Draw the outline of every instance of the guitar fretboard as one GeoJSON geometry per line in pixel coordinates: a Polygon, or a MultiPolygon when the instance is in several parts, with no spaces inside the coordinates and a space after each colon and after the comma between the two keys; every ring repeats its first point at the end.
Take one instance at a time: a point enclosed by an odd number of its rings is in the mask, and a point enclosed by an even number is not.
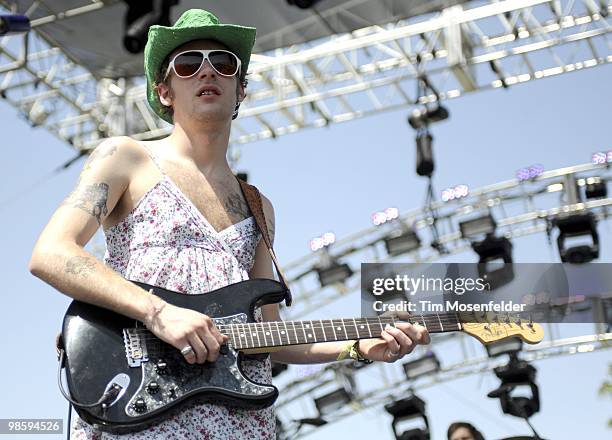
{"type": "Polygon", "coordinates": [[[415,315],[406,320],[400,320],[390,317],[368,318],[351,318],[327,320],[279,321],[270,321],[258,323],[232,324],[220,325],[219,330],[230,338],[230,344],[237,349],[248,349],[348,340],[374,338],[378,338],[387,325],[394,326],[400,322],[408,322],[426,327],[430,333],[437,333],[462,330],[461,324],[456,314],[429,314],[427,315],[415,315]]]}

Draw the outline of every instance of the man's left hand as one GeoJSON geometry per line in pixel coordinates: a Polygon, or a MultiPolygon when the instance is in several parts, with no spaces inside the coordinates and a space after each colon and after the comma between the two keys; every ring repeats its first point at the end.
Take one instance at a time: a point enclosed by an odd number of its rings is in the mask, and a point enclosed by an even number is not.
{"type": "Polygon", "coordinates": [[[388,325],[381,334],[383,340],[377,339],[371,339],[361,340],[359,344],[359,351],[368,359],[374,361],[394,362],[411,352],[418,344],[422,345],[426,345],[431,342],[429,334],[426,328],[417,324],[413,324],[401,322],[394,327],[388,325]]]}

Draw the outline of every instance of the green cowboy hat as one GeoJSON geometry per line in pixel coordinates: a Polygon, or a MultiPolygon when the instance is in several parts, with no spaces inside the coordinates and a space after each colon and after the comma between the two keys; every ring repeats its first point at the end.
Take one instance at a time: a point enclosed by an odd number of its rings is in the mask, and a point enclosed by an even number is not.
{"type": "Polygon", "coordinates": [[[154,112],[160,117],[169,123],[173,122],[171,116],[163,112],[164,105],[160,102],[155,86],[155,81],[165,59],[178,47],[190,41],[202,39],[210,39],[215,40],[223,44],[236,54],[241,61],[242,73],[247,71],[253,46],[255,41],[256,29],[232,24],[220,24],[218,18],[210,12],[200,9],[193,9],[185,11],[172,27],[154,25],[149,28],[148,39],[144,52],[144,66],[147,83],[147,99],[154,112]]]}

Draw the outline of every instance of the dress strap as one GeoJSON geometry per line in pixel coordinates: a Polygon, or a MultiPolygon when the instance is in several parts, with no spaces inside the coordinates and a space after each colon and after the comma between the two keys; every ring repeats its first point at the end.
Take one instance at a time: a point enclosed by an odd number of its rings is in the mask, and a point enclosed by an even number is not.
{"type": "Polygon", "coordinates": [[[142,142],[138,141],[138,144],[142,146],[145,150],[160,173],[165,176],[166,174],[161,166],[159,160],[156,156],[147,145],[142,142]]]}

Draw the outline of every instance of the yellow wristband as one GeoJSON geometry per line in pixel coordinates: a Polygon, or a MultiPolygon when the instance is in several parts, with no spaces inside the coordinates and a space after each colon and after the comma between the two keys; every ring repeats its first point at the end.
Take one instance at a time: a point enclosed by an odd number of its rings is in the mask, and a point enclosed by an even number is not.
{"type": "Polygon", "coordinates": [[[357,341],[349,341],[347,344],[339,354],[337,358],[338,361],[344,360],[348,358],[351,358],[352,350],[357,341]]]}

